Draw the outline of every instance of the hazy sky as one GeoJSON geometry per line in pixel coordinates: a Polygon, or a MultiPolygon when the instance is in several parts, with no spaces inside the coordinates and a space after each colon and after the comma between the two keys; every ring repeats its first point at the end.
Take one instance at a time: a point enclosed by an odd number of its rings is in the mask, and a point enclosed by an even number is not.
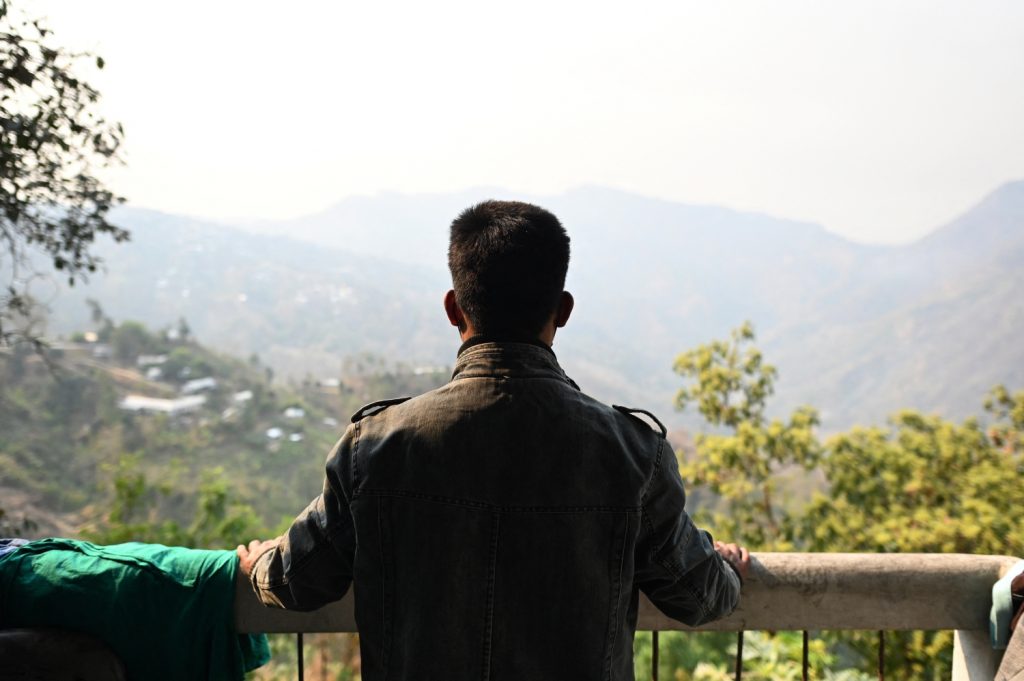
{"type": "Polygon", "coordinates": [[[15,0],[26,11],[47,16],[60,41],[104,55],[108,67],[94,79],[104,93],[103,110],[126,125],[128,167],[115,177],[115,187],[137,205],[207,217],[287,218],[320,210],[346,196],[384,191],[438,192],[488,185],[547,195],[582,184],[600,184],[673,200],[721,205],[817,222],[858,241],[907,242],[948,220],[1006,180],[1024,178],[1024,1],[944,1],[644,2],[374,2],[187,0],[160,3],[122,0],[15,0]]]}

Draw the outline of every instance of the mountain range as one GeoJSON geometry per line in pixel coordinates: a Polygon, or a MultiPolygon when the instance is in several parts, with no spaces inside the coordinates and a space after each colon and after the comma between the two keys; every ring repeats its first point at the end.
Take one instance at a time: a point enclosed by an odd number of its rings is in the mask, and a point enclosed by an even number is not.
{"type": "Polygon", "coordinates": [[[119,209],[113,220],[132,231],[131,243],[99,245],[108,267],[88,284],[49,297],[54,334],[88,326],[87,297],[96,298],[114,319],[134,318],[155,326],[173,324],[182,316],[203,341],[230,353],[257,354],[282,375],[334,375],[346,356],[369,352],[414,364],[451,365],[458,340],[442,314],[441,298],[449,283],[446,269],[447,225],[465,207],[485,198],[528,199],[558,214],[573,240],[568,288],[578,299],[573,318],[556,339],[555,349],[570,375],[598,398],[649,408],[676,425],[693,423],[670,408],[679,379],[670,369],[677,354],[750,320],[758,331],[758,344],[780,372],[771,411],[781,414],[804,402],[820,408],[826,432],[882,420],[895,409],[914,408],[956,418],[978,413],[985,393],[995,383],[1024,388],[1024,181],[999,187],[970,210],[916,242],[898,246],[865,245],[849,241],[817,225],[722,208],[663,201],[599,187],[584,187],[555,196],[529,197],[491,188],[441,195],[381,195],[348,199],[321,213],[295,220],[225,225],[133,208],[119,209]]]}

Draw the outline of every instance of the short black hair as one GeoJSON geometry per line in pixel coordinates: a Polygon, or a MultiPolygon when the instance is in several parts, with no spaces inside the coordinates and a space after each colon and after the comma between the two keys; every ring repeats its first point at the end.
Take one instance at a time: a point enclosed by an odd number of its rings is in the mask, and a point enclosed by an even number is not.
{"type": "Polygon", "coordinates": [[[564,287],[570,252],[569,237],[558,219],[550,212],[530,203],[488,200],[466,209],[451,224],[448,258],[456,300],[477,333],[492,335],[537,335],[557,307],[564,287]]]}

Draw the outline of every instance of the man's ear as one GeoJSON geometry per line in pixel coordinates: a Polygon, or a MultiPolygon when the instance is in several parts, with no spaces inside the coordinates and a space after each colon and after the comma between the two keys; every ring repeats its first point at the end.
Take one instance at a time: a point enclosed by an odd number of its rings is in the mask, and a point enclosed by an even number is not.
{"type": "Polygon", "coordinates": [[[460,331],[464,331],[466,323],[464,314],[457,302],[454,290],[449,289],[444,297],[443,304],[448,319],[452,326],[458,327],[460,331]]]}
{"type": "Polygon", "coordinates": [[[574,299],[571,293],[567,291],[562,291],[554,319],[556,328],[561,328],[565,326],[572,313],[574,306],[574,299]]]}

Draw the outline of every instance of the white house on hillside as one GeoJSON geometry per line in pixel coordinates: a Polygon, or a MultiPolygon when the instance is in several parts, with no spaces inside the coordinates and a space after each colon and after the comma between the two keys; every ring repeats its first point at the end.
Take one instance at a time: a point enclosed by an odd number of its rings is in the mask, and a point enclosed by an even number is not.
{"type": "Polygon", "coordinates": [[[120,402],[119,407],[124,410],[136,412],[165,413],[171,415],[176,415],[197,410],[205,404],[207,397],[200,395],[190,396],[173,399],[154,398],[138,395],[128,395],[120,402]]]}
{"type": "Polygon", "coordinates": [[[212,377],[205,377],[203,378],[195,379],[188,381],[182,386],[181,391],[182,394],[191,394],[215,389],[217,386],[217,381],[212,377]]]}

